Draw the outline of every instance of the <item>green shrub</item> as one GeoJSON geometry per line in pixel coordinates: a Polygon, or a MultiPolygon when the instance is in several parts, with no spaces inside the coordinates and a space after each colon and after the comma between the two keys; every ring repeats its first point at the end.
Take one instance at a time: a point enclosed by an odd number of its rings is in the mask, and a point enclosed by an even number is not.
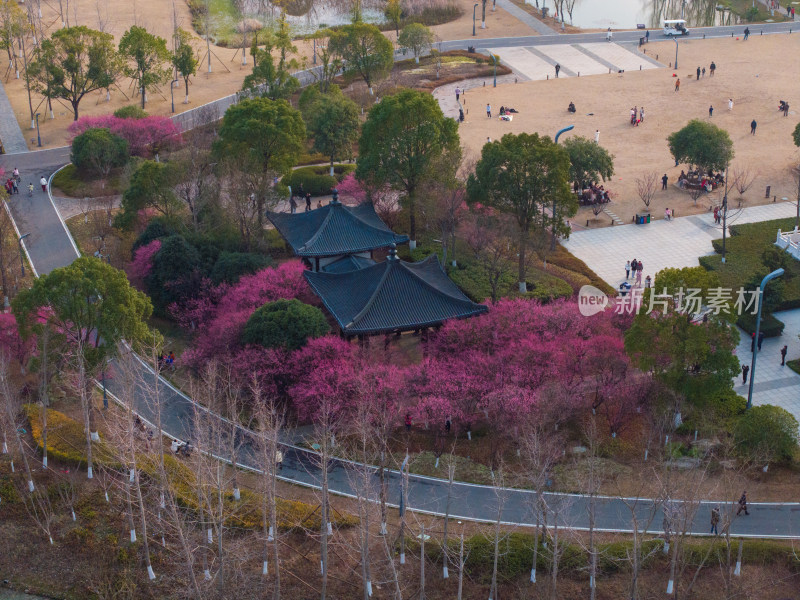
{"type": "Polygon", "coordinates": [[[282,299],[277,301],[268,303],[256,310],[250,317],[245,326],[242,338],[244,344],[256,344],[269,348],[281,347],[292,350],[302,347],[309,338],[317,338],[329,332],[329,326],[323,313],[317,308],[301,302],[295,299],[289,300],[282,299]]]}
{"type": "Polygon", "coordinates": [[[112,133],[106,128],[92,128],[77,136],[73,139],[71,149],[71,161],[80,171],[100,176],[105,175],[104,170],[125,165],[129,158],[128,144],[126,140],[112,133]]]}
{"type": "MultiPolygon", "coordinates": [[[[468,298],[475,302],[484,302],[491,297],[491,287],[487,271],[480,265],[473,263],[460,265],[459,268],[449,270],[449,274],[454,283],[461,289],[468,298]]],[[[506,271],[501,275],[497,290],[498,297],[503,297],[516,288],[516,278],[511,271],[506,271]]]]}
{"type": "Polygon", "coordinates": [[[753,406],[737,419],[733,432],[738,451],[743,456],[760,458],[765,461],[791,460],[798,446],[798,422],[791,413],[780,407],[769,405],[753,406]]]}
{"type": "Polygon", "coordinates": [[[228,252],[224,251],[220,253],[210,275],[213,282],[217,284],[224,282],[230,284],[237,283],[241,276],[254,273],[259,270],[271,264],[271,258],[266,255],[255,253],[250,253],[228,252]]]}
{"type": "Polygon", "coordinates": [[[527,298],[536,299],[545,302],[563,298],[570,298],[573,294],[573,289],[567,282],[543,271],[536,270],[531,273],[530,269],[526,276],[526,281],[529,291],[522,295],[527,298]]]}
{"type": "Polygon", "coordinates": [[[303,167],[295,169],[280,181],[285,186],[291,186],[294,193],[298,193],[302,183],[304,193],[311,193],[312,197],[329,195],[334,187],[348,174],[355,170],[355,165],[343,164],[335,164],[334,169],[335,177],[329,176],[329,166],[322,165],[316,166],[303,167]]]}
{"type": "MultiPolygon", "coordinates": [[[[782,321],[779,320],[771,314],[762,314],[760,329],[767,338],[776,337],[782,335],[785,325],[782,321]]],[[[757,315],[747,314],[743,314],[737,318],[736,324],[750,335],[754,333],[756,329],[756,321],[757,315]]]]}
{"type": "Polygon", "coordinates": [[[144,118],[148,116],[147,112],[137,105],[130,105],[117,109],[113,114],[114,116],[121,119],[137,119],[144,118]]]}

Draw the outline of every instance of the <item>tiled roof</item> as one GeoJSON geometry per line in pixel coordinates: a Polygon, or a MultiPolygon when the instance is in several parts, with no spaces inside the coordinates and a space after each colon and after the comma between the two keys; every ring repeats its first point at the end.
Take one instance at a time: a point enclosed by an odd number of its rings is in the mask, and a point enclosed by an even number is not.
{"type": "Polygon", "coordinates": [[[440,324],[448,319],[469,317],[488,311],[487,307],[470,301],[446,275],[435,255],[417,263],[408,263],[397,259],[393,251],[386,261],[361,269],[344,273],[316,273],[308,271],[303,274],[311,286],[337,321],[345,335],[351,335],[411,330],[440,324]]]}
{"type": "Polygon", "coordinates": [[[321,268],[321,272],[332,273],[344,273],[369,267],[377,263],[371,258],[362,257],[355,255],[347,255],[321,268]]]}
{"type": "Polygon", "coordinates": [[[319,257],[343,255],[367,251],[407,242],[408,236],[395,234],[381,220],[375,212],[371,203],[365,203],[352,207],[346,206],[337,201],[307,212],[300,212],[296,214],[268,212],[267,216],[299,257],[319,257]]]}

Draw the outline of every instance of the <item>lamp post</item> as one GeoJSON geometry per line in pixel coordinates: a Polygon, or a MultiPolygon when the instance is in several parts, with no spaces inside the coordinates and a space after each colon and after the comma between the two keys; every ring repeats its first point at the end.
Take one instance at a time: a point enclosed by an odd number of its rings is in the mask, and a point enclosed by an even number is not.
{"type": "Polygon", "coordinates": [[[31,234],[27,233],[19,237],[18,241],[19,247],[19,251],[21,267],[21,276],[24,277],[25,275],[25,269],[23,255],[22,241],[31,234]]]}
{"type": "Polygon", "coordinates": [[[678,67],[678,40],[674,37],[672,38],[676,45],[676,49],[675,64],[674,68],[677,69],[678,67]]]}
{"type": "Polygon", "coordinates": [[[472,36],[476,36],[476,10],[479,4],[475,2],[473,9],[473,29],[472,36]]]}
{"type": "Polygon", "coordinates": [[[179,81],[176,77],[171,83],[171,112],[173,113],[175,112],[174,101],[174,85],[179,81]]]}
{"type": "Polygon", "coordinates": [[[40,147],[42,146],[41,141],[39,123],[39,119],[40,113],[36,113],[35,115],[35,119],[37,132],[37,146],[40,147]]]}
{"type": "Polygon", "coordinates": [[[725,187],[725,192],[722,205],[723,212],[722,216],[723,224],[723,238],[721,263],[726,263],[726,239],[727,227],[728,189],[728,170],[729,164],[726,162],[725,187]]]}
{"type": "Polygon", "coordinates": [[[764,277],[759,287],[758,306],[755,335],[753,339],[753,349],[750,373],[750,381],[747,400],[746,409],[752,408],[752,395],[753,391],[757,356],[759,350],[758,345],[758,340],[760,332],[760,326],[762,311],[764,291],[767,284],[772,279],[782,276],[784,273],[784,268],[779,268],[764,277]]]}
{"type": "MultiPolygon", "coordinates": [[[[552,229],[550,249],[551,251],[555,251],[556,237],[556,200],[555,195],[553,199],[552,216],[553,220],[552,229]]],[[[553,142],[557,144],[559,139],[562,134],[574,129],[574,125],[570,125],[559,130],[556,134],[553,142]]]]}
{"type": "Polygon", "coordinates": [[[494,72],[493,87],[495,87],[496,89],[497,79],[496,73],[497,67],[497,61],[496,57],[493,53],[493,52],[489,51],[488,53],[491,58],[492,58],[494,66],[494,72]]]}

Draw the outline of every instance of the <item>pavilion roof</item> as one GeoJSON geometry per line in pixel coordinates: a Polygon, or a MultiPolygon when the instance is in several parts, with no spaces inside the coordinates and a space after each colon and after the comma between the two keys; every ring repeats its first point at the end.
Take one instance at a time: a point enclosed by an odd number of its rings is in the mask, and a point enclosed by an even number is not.
{"type": "Polygon", "coordinates": [[[435,255],[416,263],[401,261],[396,256],[396,251],[392,249],[386,261],[358,270],[341,273],[331,273],[306,271],[304,275],[312,288],[338,323],[345,335],[353,335],[405,331],[438,325],[449,319],[469,317],[489,311],[486,306],[475,303],[468,299],[448,277],[435,255]]]}
{"type": "Polygon", "coordinates": [[[335,200],[327,205],[307,212],[291,213],[268,212],[267,216],[299,257],[321,257],[343,255],[373,250],[408,241],[408,237],[392,232],[375,212],[373,205],[369,202],[350,207],[335,200]]]}

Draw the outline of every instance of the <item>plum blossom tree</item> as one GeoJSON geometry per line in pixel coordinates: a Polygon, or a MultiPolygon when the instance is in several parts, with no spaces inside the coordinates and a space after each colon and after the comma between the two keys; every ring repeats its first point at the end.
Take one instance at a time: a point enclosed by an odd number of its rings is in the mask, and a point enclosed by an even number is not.
{"type": "Polygon", "coordinates": [[[155,239],[147,244],[139,247],[134,251],[132,260],[127,266],[126,270],[130,281],[133,286],[142,291],[145,291],[145,279],[151,272],[153,265],[153,258],[161,248],[161,239],[155,239]]]}
{"type": "Polygon", "coordinates": [[[151,115],[138,119],[132,119],[120,118],[113,115],[101,115],[99,116],[84,116],[71,124],[68,130],[73,139],[88,129],[105,128],[113,134],[123,138],[128,142],[128,149],[131,155],[146,157],[158,157],[159,152],[181,145],[182,141],[180,131],[174,123],[167,117],[151,115]]]}

